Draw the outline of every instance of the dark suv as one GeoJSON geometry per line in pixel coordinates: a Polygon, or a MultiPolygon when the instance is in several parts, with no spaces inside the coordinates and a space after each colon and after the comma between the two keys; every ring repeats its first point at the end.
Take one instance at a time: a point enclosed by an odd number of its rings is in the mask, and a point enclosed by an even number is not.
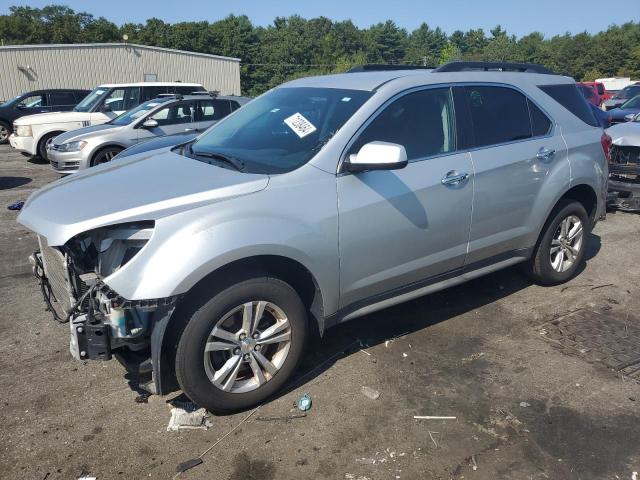
{"type": "Polygon", "coordinates": [[[12,133],[12,126],[14,121],[23,116],[41,113],[57,111],[70,111],[91,91],[86,90],[52,89],[50,90],[40,90],[23,93],[5,102],[0,105],[0,144],[6,143],[10,134],[12,133]]]}

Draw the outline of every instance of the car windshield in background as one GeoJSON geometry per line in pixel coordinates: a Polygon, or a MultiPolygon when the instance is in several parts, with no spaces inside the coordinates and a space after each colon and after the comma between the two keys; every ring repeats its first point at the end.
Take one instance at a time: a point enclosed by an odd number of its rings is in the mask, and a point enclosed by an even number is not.
{"type": "Polygon", "coordinates": [[[0,105],[4,106],[8,106],[13,104],[24,95],[22,94],[20,94],[4,102],[0,103],[0,105]]]}
{"type": "Polygon", "coordinates": [[[633,98],[635,96],[640,94],[640,85],[638,86],[628,86],[619,91],[614,97],[616,99],[621,99],[621,100],[633,98]]]}
{"type": "Polygon", "coordinates": [[[640,95],[637,95],[620,106],[621,109],[640,109],[640,95]]]}
{"type": "Polygon", "coordinates": [[[108,123],[113,125],[122,126],[129,125],[129,124],[143,116],[150,111],[169,100],[170,99],[155,99],[144,103],[122,114],[114,119],[108,123]]]}
{"type": "Polygon", "coordinates": [[[88,112],[108,93],[110,89],[102,87],[103,88],[99,87],[95,89],[80,102],[74,109],[74,111],[81,112],[88,112]]]}
{"type": "Polygon", "coordinates": [[[190,150],[195,159],[212,163],[230,163],[229,159],[242,166],[242,171],[257,173],[282,173],[294,170],[309,161],[336,132],[365,102],[373,93],[364,91],[323,88],[285,88],[275,89],[244,106],[201,137],[192,145],[190,150]]]}

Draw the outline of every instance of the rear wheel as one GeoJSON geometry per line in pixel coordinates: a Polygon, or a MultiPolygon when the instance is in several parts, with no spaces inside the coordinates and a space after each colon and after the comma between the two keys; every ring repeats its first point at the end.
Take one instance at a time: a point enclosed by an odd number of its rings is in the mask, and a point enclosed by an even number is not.
{"type": "Polygon", "coordinates": [[[0,144],[2,144],[7,143],[8,139],[12,132],[12,129],[10,125],[5,122],[0,122],[0,144]]]}
{"type": "Polygon", "coordinates": [[[123,149],[119,147],[114,146],[112,147],[107,147],[98,151],[94,156],[91,162],[91,166],[95,166],[103,163],[107,163],[111,161],[115,156],[123,150],[123,149]]]}
{"type": "Polygon", "coordinates": [[[587,237],[590,232],[591,224],[587,213],[583,205],[577,201],[565,200],[556,207],[545,227],[534,253],[527,266],[527,273],[537,283],[544,285],[554,285],[566,282],[574,276],[579,267],[584,261],[587,237]]]}
{"type": "Polygon", "coordinates": [[[202,306],[191,315],[179,342],[176,357],[176,375],[183,392],[197,404],[213,412],[222,413],[251,407],[261,402],[279,390],[292,375],[302,355],[307,333],[307,317],[305,307],[293,288],[282,280],[266,277],[258,277],[238,283],[208,298],[201,298],[202,306]]]}

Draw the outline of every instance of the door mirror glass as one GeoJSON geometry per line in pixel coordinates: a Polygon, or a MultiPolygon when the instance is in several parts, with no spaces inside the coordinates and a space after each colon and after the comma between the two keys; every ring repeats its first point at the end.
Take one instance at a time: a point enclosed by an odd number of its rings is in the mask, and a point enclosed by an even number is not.
{"type": "Polygon", "coordinates": [[[143,128],[145,128],[149,129],[158,127],[159,124],[158,121],[150,118],[150,119],[145,120],[143,124],[142,123],[143,128]]]}
{"type": "Polygon", "coordinates": [[[349,161],[344,164],[348,172],[360,172],[368,170],[391,170],[404,168],[408,163],[406,150],[404,146],[393,143],[378,141],[374,141],[363,145],[357,154],[350,154],[349,161]]]}

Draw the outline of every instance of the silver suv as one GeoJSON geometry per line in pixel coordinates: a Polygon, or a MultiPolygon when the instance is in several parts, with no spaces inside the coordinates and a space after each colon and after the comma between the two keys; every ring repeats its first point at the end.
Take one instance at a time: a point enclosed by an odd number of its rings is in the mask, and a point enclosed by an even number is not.
{"type": "Polygon", "coordinates": [[[287,382],[302,357],[307,336],[362,315],[520,263],[535,282],[548,285],[569,281],[584,260],[586,240],[596,221],[605,215],[608,140],[572,80],[531,65],[455,63],[432,70],[367,71],[294,80],[270,91],[230,115],[190,143],[125,157],[58,181],[31,195],[18,220],[39,235],[40,251],[32,258],[46,298],[59,321],[70,321],[72,354],[79,359],[110,359],[113,353],[133,371],[153,373],[147,388],[162,395],[180,387],[193,401],[215,412],[244,409],[269,397],[287,382]]]}

